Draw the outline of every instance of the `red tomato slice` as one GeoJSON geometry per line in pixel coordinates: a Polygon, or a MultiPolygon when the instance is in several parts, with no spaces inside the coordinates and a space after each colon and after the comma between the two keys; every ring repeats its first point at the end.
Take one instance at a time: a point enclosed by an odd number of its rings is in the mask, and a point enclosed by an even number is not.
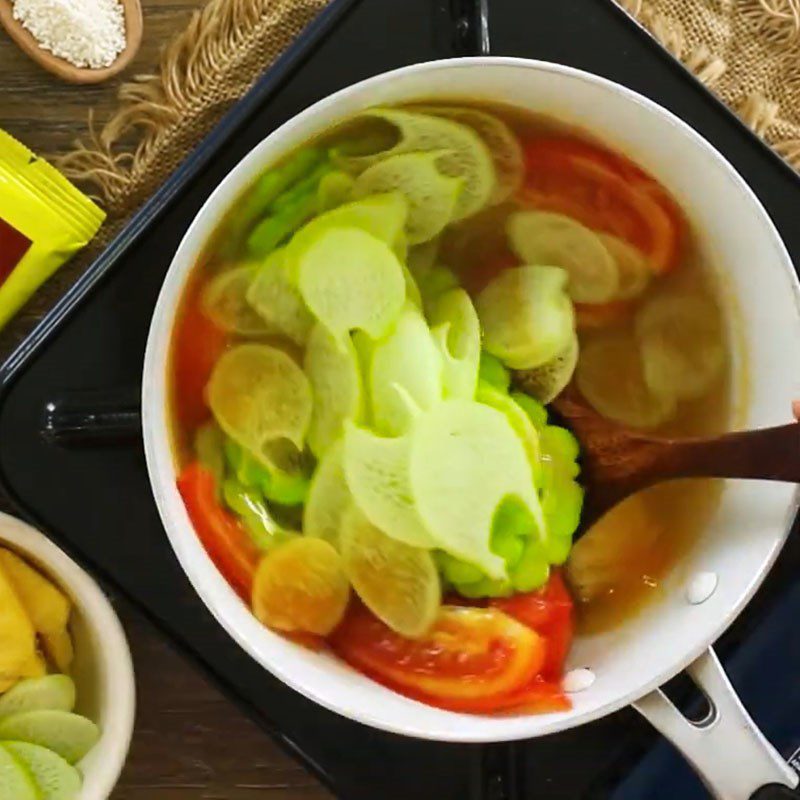
{"type": "MultiPolygon", "coordinates": [[[[528,685],[501,698],[495,698],[486,710],[491,712],[506,711],[537,713],[543,713],[564,711],[571,710],[572,704],[561,688],[560,681],[552,681],[546,680],[541,676],[536,676],[528,685]]],[[[481,709],[473,708],[473,712],[481,709]]]]}
{"type": "Polygon", "coordinates": [[[214,366],[226,347],[227,339],[225,332],[216,326],[202,311],[199,298],[202,288],[202,282],[197,280],[188,288],[176,323],[173,341],[173,379],[175,412],[179,421],[184,428],[190,430],[198,426],[208,418],[210,411],[206,404],[204,392],[214,366]]]}
{"type": "Polygon", "coordinates": [[[532,682],[544,662],[545,650],[543,639],[533,631],[496,609],[444,606],[433,629],[423,639],[411,640],[396,634],[360,604],[354,603],[342,623],[333,634],[331,641],[334,650],[346,661],[379,682],[407,695],[436,706],[455,710],[480,712],[494,710],[493,700],[499,700],[532,682]]]}
{"type": "Polygon", "coordinates": [[[545,138],[532,139],[526,146],[526,183],[521,196],[523,203],[533,207],[565,214],[594,229],[614,234],[634,244],[647,255],[654,271],[660,273],[673,268],[679,256],[684,227],[680,212],[672,199],[658,183],[630,161],[605,149],[569,138],[545,138]]]}
{"type": "Polygon", "coordinates": [[[564,663],[570,648],[574,631],[573,602],[559,571],[553,570],[546,586],[539,590],[510,597],[493,600],[491,605],[520,621],[542,636],[547,641],[546,656],[540,674],[547,680],[559,681],[562,675],[564,663]]]}
{"type": "Polygon", "coordinates": [[[636,305],[631,300],[622,300],[599,304],[575,303],[576,324],[578,329],[593,329],[602,327],[622,321],[630,314],[636,305]]]}
{"type": "Polygon", "coordinates": [[[467,701],[430,699],[421,694],[417,698],[432,705],[456,712],[482,714],[504,712],[546,713],[570,710],[573,705],[562,689],[559,681],[549,681],[540,676],[536,676],[529,683],[517,690],[500,696],[494,695],[483,698],[471,698],[467,701]]]}
{"type": "Polygon", "coordinates": [[[255,570],[261,555],[237,519],[218,504],[215,493],[214,478],[211,472],[196,461],[186,467],[178,478],[177,484],[195,530],[203,545],[214,563],[236,592],[249,603],[255,570]]]}

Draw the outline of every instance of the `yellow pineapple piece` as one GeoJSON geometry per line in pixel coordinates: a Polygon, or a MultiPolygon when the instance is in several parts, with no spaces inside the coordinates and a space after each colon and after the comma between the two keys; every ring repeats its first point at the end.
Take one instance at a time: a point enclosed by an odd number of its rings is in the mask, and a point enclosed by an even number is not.
{"type": "Polygon", "coordinates": [[[43,634],[41,638],[44,650],[48,658],[60,673],[68,674],[74,657],[74,652],[72,639],[67,629],[59,632],[50,634],[43,634]]]}
{"type": "Polygon", "coordinates": [[[29,668],[36,655],[36,633],[21,601],[4,569],[0,566],[0,681],[16,680],[24,670],[29,668]]]}
{"type": "Polygon", "coordinates": [[[58,634],[66,630],[70,612],[70,602],[62,591],[14,552],[0,548],[0,567],[5,573],[28,615],[36,631],[41,634],[58,634]]]}
{"type": "Polygon", "coordinates": [[[22,666],[21,664],[19,678],[30,678],[43,677],[47,672],[47,667],[43,656],[36,650],[31,657],[22,666]]]}

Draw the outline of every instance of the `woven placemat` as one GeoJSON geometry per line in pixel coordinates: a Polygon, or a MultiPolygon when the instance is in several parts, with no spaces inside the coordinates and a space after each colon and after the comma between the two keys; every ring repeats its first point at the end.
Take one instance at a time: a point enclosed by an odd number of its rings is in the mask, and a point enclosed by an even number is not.
{"type": "Polygon", "coordinates": [[[665,46],[796,169],[800,168],[800,0],[618,0],[619,4],[635,17],[665,46]]]}
{"type": "MultiPolygon", "coordinates": [[[[119,89],[119,109],[99,128],[90,117],[88,135],[56,163],[71,178],[100,201],[110,216],[94,242],[50,281],[56,284],[47,296],[56,297],[91,263],[140,205],[152,194],[212,127],[322,9],[329,0],[211,0],[165,48],[156,74],[138,76],[119,89]]],[[[800,167],[800,0],[616,0],[794,167],[800,167]]],[[[45,309],[42,298],[35,298],[14,327],[14,339],[22,338],[45,309]]]]}

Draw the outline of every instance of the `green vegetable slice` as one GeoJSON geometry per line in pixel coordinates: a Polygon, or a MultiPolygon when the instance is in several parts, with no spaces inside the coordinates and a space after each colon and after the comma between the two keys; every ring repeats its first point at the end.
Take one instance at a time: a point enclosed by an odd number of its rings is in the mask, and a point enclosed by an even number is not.
{"type": "Polygon", "coordinates": [[[273,463],[267,464],[257,459],[229,437],[224,446],[226,458],[237,481],[246,488],[258,490],[268,500],[281,505],[291,506],[303,503],[308,493],[309,481],[306,461],[303,454],[289,441],[268,446],[268,451],[273,463]]]}
{"type": "Polygon", "coordinates": [[[312,331],[304,357],[304,369],[309,379],[313,396],[313,409],[307,437],[309,446],[316,457],[320,458],[331,444],[342,435],[344,423],[349,420],[356,421],[360,416],[362,405],[362,389],[358,358],[350,337],[345,336],[341,340],[337,339],[320,323],[312,331]]]}
{"type": "Polygon", "coordinates": [[[100,732],[96,724],[83,716],[61,710],[32,710],[11,715],[0,720],[0,741],[7,740],[27,742],[38,745],[53,751],[72,764],[80,761],[99,740],[100,732]]]}
{"type": "Polygon", "coordinates": [[[374,338],[383,337],[397,317],[403,305],[406,293],[405,281],[401,264],[388,245],[379,239],[356,228],[330,228],[321,233],[317,239],[307,247],[299,263],[299,288],[308,308],[325,327],[338,339],[342,340],[352,329],[362,329],[374,338]]]}
{"type": "Polygon", "coordinates": [[[512,369],[531,369],[551,361],[564,351],[574,335],[575,323],[573,306],[566,293],[567,273],[561,268],[545,266],[525,266],[503,271],[480,293],[476,301],[476,307],[484,335],[484,348],[512,369]]]}
{"type": "Polygon", "coordinates": [[[313,476],[306,504],[303,513],[303,531],[305,535],[326,540],[338,549],[344,514],[354,502],[345,477],[343,462],[343,441],[339,440],[329,448],[319,463],[313,476]]]}
{"type": "Polygon", "coordinates": [[[491,551],[504,559],[508,574],[507,579],[492,579],[475,566],[442,552],[438,553],[438,560],[444,576],[452,584],[456,591],[466,597],[473,598],[509,596],[516,591],[530,591],[544,584],[549,574],[549,566],[545,546],[539,539],[536,520],[529,510],[517,500],[509,499],[500,504],[493,519],[490,545],[491,551]]]}
{"type": "Polygon", "coordinates": [[[308,148],[296,152],[283,162],[261,175],[237,205],[236,215],[224,231],[224,237],[221,243],[222,249],[229,255],[235,252],[239,247],[243,236],[257,220],[267,214],[274,202],[292,186],[310,174],[324,159],[324,154],[316,148],[308,148]]]}
{"type": "Polygon", "coordinates": [[[279,250],[270,255],[256,274],[246,294],[247,301],[256,311],[269,327],[286,336],[300,346],[304,346],[314,324],[314,320],[295,285],[290,281],[285,264],[285,250],[279,250]]]}
{"type": "Polygon", "coordinates": [[[383,242],[393,249],[397,248],[402,252],[405,246],[404,232],[408,211],[408,205],[403,195],[398,192],[392,192],[372,196],[340,206],[316,217],[309,222],[293,236],[286,248],[286,269],[292,280],[297,281],[300,260],[309,247],[317,243],[324,232],[334,228],[355,228],[371,235],[383,242]]]}
{"type": "Polygon", "coordinates": [[[547,561],[552,564],[563,564],[568,557],[572,544],[572,536],[579,524],[583,501],[583,488],[563,471],[559,471],[554,477],[554,481],[542,497],[542,507],[548,527],[548,536],[544,543],[547,561]]]}
{"type": "Polygon", "coordinates": [[[487,352],[483,351],[480,355],[479,376],[479,380],[484,382],[503,392],[507,393],[510,387],[511,377],[509,370],[503,365],[501,361],[487,352]]]}
{"type": "Polygon", "coordinates": [[[248,218],[262,214],[282,195],[292,186],[309,175],[324,159],[324,153],[316,148],[308,148],[296,152],[279,164],[271,168],[259,178],[245,197],[241,213],[248,218]]]}
{"type": "Polygon", "coordinates": [[[575,220],[562,214],[536,211],[519,211],[509,216],[507,223],[507,232],[512,249],[525,264],[558,266],[566,270],[569,276],[569,293],[574,301],[584,303],[603,303],[612,300],[619,290],[619,276],[616,262],[598,235],[575,220]]]}
{"type": "Polygon", "coordinates": [[[543,404],[549,404],[564,390],[571,380],[577,365],[579,356],[579,344],[577,335],[573,334],[566,348],[553,359],[535,368],[518,372],[516,376],[518,382],[524,390],[537,400],[543,404]]]}
{"type": "Polygon", "coordinates": [[[524,158],[518,138],[505,122],[493,114],[467,107],[453,106],[423,106],[419,110],[432,115],[443,117],[468,126],[473,129],[488,147],[494,164],[497,180],[496,186],[488,202],[493,205],[500,204],[516,193],[521,186],[524,178],[524,158]]]}
{"type": "Polygon", "coordinates": [[[352,200],[355,184],[354,177],[341,170],[335,170],[328,173],[321,178],[317,189],[317,206],[319,213],[324,213],[340,206],[352,200]]]}
{"type": "Polygon", "coordinates": [[[60,674],[54,674],[36,678],[22,680],[0,697],[0,718],[23,711],[42,709],[72,711],[74,707],[76,694],[74,682],[69,676],[60,674]]]}
{"type": "Polygon", "coordinates": [[[521,556],[511,573],[511,582],[514,592],[530,592],[543,586],[548,581],[550,570],[550,563],[545,545],[540,541],[534,538],[529,538],[526,543],[521,556]]]}
{"type": "Polygon", "coordinates": [[[229,508],[242,519],[245,529],[256,546],[262,550],[269,550],[296,535],[279,524],[263,501],[260,493],[257,489],[244,487],[237,479],[229,478],[222,483],[222,492],[224,501],[229,508]]]}
{"type": "Polygon", "coordinates": [[[439,234],[453,218],[457,202],[462,189],[463,180],[442,174],[437,167],[437,162],[447,155],[447,151],[405,153],[389,157],[371,166],[358,177],[355,186],[356,197],[363,197],[383,192],[398,191],[406,198],[409,207],[405,230],[408,244],[415,245],[431,240],[439,234]]]}
{"type": "Polygon", "coordinates": [[[639,296],[647,287],[653,275],[653,271],[646,256],[639,249],[620,238],[610,234],[597,232],[597,235],[616,262],[618,277],[618,287],[614,300],[627,300],[639,296]]]}
{"type": "Polygon", "coordinates": [[[1,747],[9,751],[24,767],[30,774],[39,792],[42,800],[76,800],[81,789],[82,781],[80,773],[64,759],[52,751],[38,745],[24,742],[7,741],[2,743],[1,747]]]}
{"type": "Polygon", "coordinates": [[[194,439],[194,449],[197,460],[211,472],[215,479],[215,487],[218,491],[225,476],[225,460],[224,447],[225,437],[216,422],[210,421],[197,428],[194,439]]]}
{"type": "Polygon", "coordinates": [[[287,240],[310,219],[314,216],[317,210],[317,200],[315,187],[296,187],[303,192],[293,192],[280,207],[275,209],[272,214],[257,224],[247,239],[247,248],[250,255],[257,258],[262,258],[268,255],[287,240]]]}
{"type": "Polygon", "coordinates": [[[475,394],[479,370],[481,350],[481,333],[478,315],[468,294],[461,287],[444,292],[431,304],[430,313],[431,332],[441,354],[444,396],[472,399],[475,394]]]}
{"type": "Polygon", "coordinates": [[[658,395],[650,390],[644,378],[639,349],[632,337],[622,334],[611,334],[591,341],[584,348],[575,373],[578,388],[595,410],[607,418],[632,427],[645,429],[658,427],[672,416],[675,410],[674,395],[658,395]]]}
{"type": "Polygon", "coordinates": [[[445,580],[454,586],[458,590],[461,585],[475,583],[482,580],[485,576],[479,568],[469,563],[455,557],[444,551],[436,551],[435,555],[437,563],[445,580]]]}
{"type": "Polygon", "coordinates": [[[645,382],[653,393],[667,401],[698,399],[707,392],[722,373],[725,362],[724,335],[719,313],[711,301],[694,295],[671,293],[655,297],[642,308],[636,318],[636,332],[640,343],[645,382]]]}
{"type": "Polygon", "coordinates": [[[353,506],[345,515],[341,541],[345,570],[356,592],[368,608],[390,628],[403,636],[414,638],[424,635],[435,621],[441,604],[441,588],[438,573],[431,553],[427,550],[411,546],[388,536],[371,523],[357,507],[353,506]]]}
{"type": "Polygon", "coordinates": [[[416,421],[412,435],[409,470],[411,491],[419,515],[429,530],[435,534],[436,546],[479,567],[492,578],[507,578],[505,561],[489,549],[493,518],[500,503],[508,497],[515,497],[525,504],[537,521],[540,535],[544,533],[544,522],[533,480],[531,467],[524,446],[504,415],[497,410],[473,401],[454,399],[440,403],[416,421]]]}
{"type": "Polygon", "coordinates": [[[439,298],[446,292],[452,289],[460,288],[460,283],[454,272],[445,266],[435,266],[417,278],[419,288],[426,313],[430,314],[439,298]]]}
{"type": "Polygon", "coordinates": [[[514,391],[510,395],[512,398],[523,411],[527,414],[537,431],[541,431],[547,425],[548,417],[547,411],[543,404],[523,392],[514,391]]]}
{"type": "Polygon", "coordinates": [[[10,750],[0,745],[0,800],[42,800],[42,796],[35,783],[32,776],[19,759],[12,754],[10,750]]]}
{"type": "Polygon", "coordinates": [[[258,336],[275,332],[245,298],[257,271],[257,266],[250,264],[227,270],[214,277],[205,287],[202,297],[202,304],[204,312],[217,326],[226,331],[247,336],[258,336]]]}
{"type": "Polygon", "coordinates": [[[430,330],[420,312],[408,303],[401,313],[394,327],[387,337],[374,345],[369,372],[369,386],[373,423],[379,433],[389,436],[396,436],[407,432],[416,414],[430,407],[442,398],[442,361],[430,330]]]}
{"type": "Polygon", "coordinates": [[[354,425],[347,425],[344,442],[344,468],[347,484],[357,505],[370,521],[388,536],[411,546],[427,548],[435,546],[436,542],[420,517],[411,488],[409,470],[411,440],[409,435],[395,438],[382,438],[354,425]]]}
{"type": "Polygon", "coordinates": [[[539,484],[541,465],[541,455],[539,443],[539,435],[527,413],[505,392],[483,381],[478,381],[476,400],[503,413],[524,447],[530,464],[535,484],[539,484]]]}
{"type": "Polygon", "coordinates": [[[406,264],[402,264],[403,273],[406,289],[406,298],[408,302],[418,309],[422,310],[423,306],[422,297],[416,280],[406,264]]]}
{"type": "Polygon", "coordinates": [[[438,165],[441,172],[446,175],[464,179],[464,186],[456,205],[454,221],[468,217],[487,205],[494,192],[497,180],[490,150],[479,136],[469,127],[450,120],[406,110],[375,108],[364,112],[359,116],[383,120],[398,130],[400,138],[398,142],[389,148],[370,155],[341,157],[344,164],[352,169],[360,170],[393,156],[411,152],[450,151],[439,160],[438,165]]]}
{"type": "Polygon", "coordinates": [[[281,468],[284,464],[276,451],[281,442],[288,442],[298,451],[302,451],[311,416],[312,406],[311,388],[305,374],[292,358],[283,351],[266,345],[254,344],[243,344],[226,351],[216,364],[207,387],[208,402],[218,424],[233,439],[263,463],[281,468]]]}

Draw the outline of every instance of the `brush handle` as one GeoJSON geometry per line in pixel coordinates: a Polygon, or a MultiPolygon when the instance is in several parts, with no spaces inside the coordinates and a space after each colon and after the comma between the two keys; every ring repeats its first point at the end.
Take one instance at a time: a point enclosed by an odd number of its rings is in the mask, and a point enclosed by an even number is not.
{"type": "Polygon", "coordinates": [[[662,447],[655,451],[651,461],[644,467],[642,477],[649,483],[675,478],[694,477],[708,477],[769,480],[800,483],[800,423],[792,423],[782,426],[728,434],[714,438],[665,441],[662,447]]]}

